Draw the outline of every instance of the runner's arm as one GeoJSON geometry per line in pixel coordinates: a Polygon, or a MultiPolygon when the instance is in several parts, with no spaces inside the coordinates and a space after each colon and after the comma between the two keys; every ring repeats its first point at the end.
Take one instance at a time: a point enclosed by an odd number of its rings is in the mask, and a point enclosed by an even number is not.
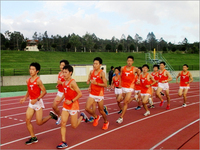
{"type": "Polygon", "coordinates": [[[172,80],[171,74],[167,71],[166,74],[168,77],[168,79],[166,81],[168,82],[172,80]]]}
{"type": "Polygon", "coordinates": [[[189,83],[193,82],[193,78],[191,73],[189,71],[189,79],[190,77],[189,83]]]}
{"type": "Polygon", "coordinates": [[[71,82],[71,88],[75,91],[77,92],[77,96],[73,99],[68,101],[70,101],[70,104],[74,102],[80,98],[81,96],[82,98],[82,93],[77,84],[74,80],[71,82]]]}
{"type": "Polygon", "coordinates": [[[179,72],[176,78],[176,83],[178,83],[178,79],[180,75],[180,72],[179,72]]]}
{"type": "Polygon", "coordinates": [[[122,67],[120,73],[119,84],[119,88],[121,88],[121,81],[122,71],[124,67],[122,67]]]}
{"type": "MultiPolygon", "coordinates": [[[[20,98],[20,103],[24,103],[25,100],[29,97],[28,86],[27,87],[27,92],[25,96],[21,99],[20,98]]],[[[25,82],[28,83],[28,80],[25,82]]]]}
{"type": "Polygon", "coordinates": [[[90,82],[91,76],[91,70],[88,76],[87,84],[91,83],[90,82]]]}

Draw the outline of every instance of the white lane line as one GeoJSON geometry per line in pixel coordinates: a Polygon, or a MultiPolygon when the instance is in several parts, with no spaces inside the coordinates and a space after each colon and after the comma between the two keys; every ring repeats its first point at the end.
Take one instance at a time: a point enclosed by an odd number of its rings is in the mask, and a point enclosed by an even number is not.
{"type": "Polygon", "coordinates": [[[172,137],[181,131],[193,124],[199,121],[200,119],[198,119],[192,122],[180,129],[175,132],[161,141],[157,144],[151,148],[149,149],[151,150],[155,149],[157,147],[161,144],[166,141],[170,138],[172,137]]]}
{"type": "MultiPolygon", "coordinates": [[[[92,140],[99,137],[112,132],[117,130],[123,128],[132,124],[134,124],[141,121],[157,116],[162,114],[170,112],[175,110],[180,109],[183,107],[182,106],[169,110],[165,111],[154,115],[143,118],[133,122],[127,124],[122,126],[109,131],[105,133],[99,135],[87,140],[82,142],[68,148],[70,149],[77,146],[92,140]]],[[[0,146],[3,146],[17,142],[25,139],[30,138],[30,136],[26,136],[28,137],[25,137],[9,142],[2,144],[0,146]]],[[[57,127],[59,128],[56,128],[44,131],[44,132],[37,133],[36,135],[39,135],[50,132],[51,131],[53,131],[58,129],[61,127],[57,127]]],[[[196,103],[189,104],[188,106],[194,105],[198,103],[200,103],[200,102],[196,102],[196,103]]],[[[114,113],[108,113],[111,114],[116,114],[116,112],[112,112],[114,113]]],[[[72,124],[69,124],[65,126],[69,126],[72,124]]],[[[134,108],[129,108],[131,109],[126,109],[129,110],[134,108]]]]}
{"type": "MultiPolygon", "coordinates": [[[[26,122],[22,122],[24,123],[21,123],[10,125],[3,127],[0,128],[0,130],[3,129],[15,126],[24,124],[26,122]]],[[[110,104],[106,104],[106,106],[114,105],[117,103],[112,103],[110,104]]],[[[200,95],[194,95],[192,96],[187,96],[190,97],[195,97],[200,95]]],[[[182,98],[183,97],[180,97],[172,100],[171,101],[182,98]]],[[[159,102],[154,102],[154,104],[157,104],[161,102],[159,102]]],[[[34,122],[37,120],[33,120],[30,122],[34,122]]],[[[44,110],[51,109],[53,108],[51,108],[47,108],[47,109],[44,110]]],[[[82,109],[79,111],[84,111],[84,109],[82,109]]],[[[137,107],[133,107],[132,109],[136,108],[137,107]]],[[[60,106],[58,107],[63,107],[61,106],[60,106]]],[[[166,101],[165,99],[164,101],[166,101]]],[[[111,114],[110,112],[109,114],[111,114]]],[[[7,117],[6,115],[5,117],[7,117]]],[[[2,118],[2,117],[1,116],[1,118],[2,118]]]]}
{"type": "MultiPolygon", "coordinates": [[[[88,142],[92,140],[105,135],[120,129],[125,127],[136,123],[150,118],[160,115],[166,113],[179,109],[183,108],[182,107],[182,106],[175,108],[167,111],[161,112],[157,114],[153,115],[140,119],[133,122],[131,122],[127,124],[122,126],[106,132],[102,134],[100,134],[94,137],[81,142],[69,147],[70,148],[68,148],[65,150],[71,149],[78,146],[88,142]]],[[[189,104],[188,106],[194,105],[200,103],[200,102],[196,102],[196,103],[189,104]]]]}

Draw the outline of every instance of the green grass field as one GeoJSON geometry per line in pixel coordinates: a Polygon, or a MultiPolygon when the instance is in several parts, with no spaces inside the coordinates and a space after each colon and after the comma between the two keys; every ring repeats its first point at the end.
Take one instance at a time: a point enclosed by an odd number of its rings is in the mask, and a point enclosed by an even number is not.
{"type": "MultiPolygon", "coordinates": [[[[86,53],[78,52],[42,52],[44,51],[38,52],[16,51],[1,50],[1,70],[4,69],[4,75],[13,75],[13,70],[16,69],[22,69],[26,70],[27,68],[27,75],[30,62],[37,62],[41,64],[41,69],[40,74],[46,74],[45,70],[49,69],[50,68],[59,69],[59,61],[62,59],[67,59],[70,63],[71,64],[92,64],[95,57],[101,57],[103,60],[103,65],[104,63],[107,67],[107,73],[110,69],[110,66],[122,66],[126,65],[126,60],[127,56],[132,55],[135,57],[134,66],[141,66],[146,63],[145,58],[145,53],[125,53],[103,52],[95,52],[91,53],[87,52],[86,53]]],[[[198,70],[199,68],[199,54],[178,54],[166,53],[162,55],[168,60],[168,61],[171,65],[178,69],[177,66],[181,66],[185,63],[186,63],[190,66],[194,66],[193,70],[198,70]]]]}

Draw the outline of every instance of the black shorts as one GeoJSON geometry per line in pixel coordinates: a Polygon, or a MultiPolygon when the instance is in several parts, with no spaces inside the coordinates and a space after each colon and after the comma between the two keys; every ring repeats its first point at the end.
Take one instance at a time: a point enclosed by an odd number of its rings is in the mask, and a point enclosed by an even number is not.
{"type": "Polygon", "coordinates": [[[110,86],[112,82],[112,78],[111,81],[109,78],[109,84],[110,86]]]}

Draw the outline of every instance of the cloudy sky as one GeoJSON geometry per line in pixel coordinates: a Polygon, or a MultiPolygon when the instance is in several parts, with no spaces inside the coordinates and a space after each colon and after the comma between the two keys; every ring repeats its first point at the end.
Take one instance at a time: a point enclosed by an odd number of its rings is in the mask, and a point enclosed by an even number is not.
{"type": "Polygon", "coordinates": [[[123,33],[126,37],[130,35],[134,38],[136,33],[144,39],[146,39],[148,33],[153,32],[157,39],[163,38],[165,41],[175,43],[182,42],[185,37],[187,38],[190,43],[197,42],[199,41],[199,1],[1,1],[1,33],[3,33],[7,30],[12,31],[19,31],[26,37],[31,39],[35,31],[43,34],[46,30],[49,36],[58,34],[62,36],[74,33],[83,36],[86,32],[93,33],[99,38],[110,39],[114,36],[119,39],[120,39],[123,33]]]}

